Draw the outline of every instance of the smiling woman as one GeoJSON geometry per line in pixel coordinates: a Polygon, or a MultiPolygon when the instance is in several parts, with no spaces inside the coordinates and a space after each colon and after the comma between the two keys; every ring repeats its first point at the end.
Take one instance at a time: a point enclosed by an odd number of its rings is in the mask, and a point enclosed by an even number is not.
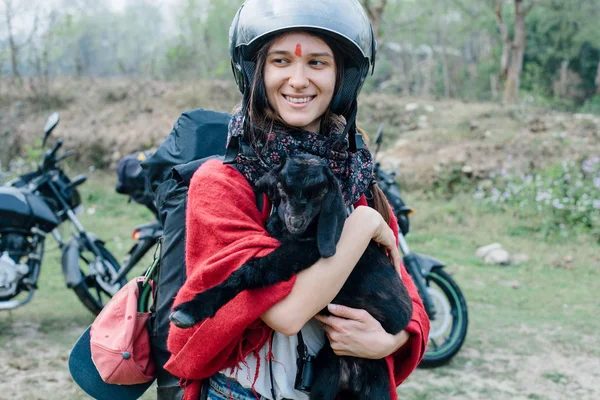
{"type": "MultiPolygon", "coordinates": [[[[199,324],[174,324],[169,331],[168,345],[172,356],[164,368],[185,380],[185,399],[198,399],[200,387],[209,399],[282,399],[307,400],[311,385],[311,362],[319,363],[319,355],[329,351],[341,356],[384,359],[388,375],[354,380],[352,370],[346,378],[326,385],[328,394],[313,393],[316,399],[333,400],[349,391],[362,393],[369,388],[359,382],[373,381],[384,382],[382,394],[365,397],[379,400],[396,399],[396,388],[416,367],[423,356],[429,329],[429,322],[411,278],[401,265],[397,245],[397,223],[383,194],[374,182],[372,157],[356,127],[357,96],[374,63],[376,46],[372,26],[358,0],[246,0],[235,16],[230,29],[230,50],[234,75],[243,98],[230,123],[225,161],[208,161],[195,173],[188,192],[186,236],[186,257],[187,279],[174,301],[175,308],[218,285],[230,276],[239,276],[239,269],[251,259],[262,259],[281,244],[267,234],[265,223],[271,210],[281,204],[275,195],[263,199],[262,213],[257,210],[255,193],[259,191],[261,178],[277,172],[286,159],[303,153],[322,159],[339,184],[345,207],[352,211],[346,220],[333,255],[329,254],[284,282],[265,281],[263,288],[245,291],[234,297],[213,316],[199,324]],[[319,316],[338,294],[372,240],[386,249],[412,299],[413,316],[405,330],[390,333],[367,311],[341,306],[329,306],[329,317],[319,316]],[[367,196],[373,201],[368,208],[367,196]]],[[[294,233],[304,221],[291,221],[294,233]]],[[[340,371],[330,371],[328,378],[340,377],[340,371]]],[[[308,207],[308,201],[298,203],[299,210],[308,207]]]]}
{"type": "Polygon", "coordinates": [[[326,112],[333,97],[336,79],[336,66],[333,52],[326,42],[318,37],[304,32],[293,32],[278,37],[267,49],[267,56],[264,68],[264,81],[268,103],[276,114],[290,126],[297,127],[315,133],[319,132],[321,118],[326,112]],[[302,57],[302,48],[306,54],[302,57]]]}

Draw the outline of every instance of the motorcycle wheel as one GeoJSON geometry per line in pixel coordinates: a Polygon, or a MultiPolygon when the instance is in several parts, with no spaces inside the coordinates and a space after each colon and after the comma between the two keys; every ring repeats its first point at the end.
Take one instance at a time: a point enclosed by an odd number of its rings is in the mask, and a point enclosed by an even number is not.
{"type": "Polygon", "coordinates": [[[104,277],[99,274],[90,274],[90,264],[94,263],[99,261],[91,250],[87,246],[80,248],[80,260],[85,266],[85,271],[81,270],[81,262],[80,265],[80,270],[83,277],[85,277],[81,283],[73,288],[80,301],[94,314],[98,315],[104,306],[117,291],[127,283],[127,279],[123,279],[116,285],[110,286],[105,280],[110,280],[112,276],[120,270],[120,265],[113,255],[107,250],[101,242],[97,241],[95,243],[104,259],[104,265],[106,269],[112,270],[112,273],[107,272],[104,277]]]}
{"type": "Polygon", "coordinates": [[[426,278],[426,283],[435,308],[436,313],[431,325],[429,339],[424,357],[418,367],[425,368],[431,368],[443,365],[450,361],[462,346],[466,337],[468,324],[468,313],[465,299],[459,287],[449,274],[440,268],[434,268],[426,278]]]}

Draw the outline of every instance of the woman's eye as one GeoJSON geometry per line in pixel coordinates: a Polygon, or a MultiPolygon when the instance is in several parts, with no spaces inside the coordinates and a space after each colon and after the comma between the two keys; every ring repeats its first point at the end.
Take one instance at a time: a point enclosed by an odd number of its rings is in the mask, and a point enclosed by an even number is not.
{"type": "Polygon", "coordinates": [[[290,62],[286,59],[281,58],[277,58],[272,60],[272,63],[282,65],[289,63],[290,62]]]}
{"type": "Polygon", "coordinates": [[[319,60],[312,60],[308,63],[311,65],[319,67],[327,65],[326,62],[319,60]]]}

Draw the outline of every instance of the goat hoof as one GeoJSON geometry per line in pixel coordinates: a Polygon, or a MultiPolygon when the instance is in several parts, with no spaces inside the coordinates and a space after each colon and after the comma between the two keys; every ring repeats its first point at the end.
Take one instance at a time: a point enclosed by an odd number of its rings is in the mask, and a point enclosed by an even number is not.
{"type": "Polygon", "coordinates": [[[196,322],[194,318],[189,314],[183,311],[179,310],[174,312],[170,314],[169,319],[175,326],[179,328],[186,329],[194,326],[196,322]]]}

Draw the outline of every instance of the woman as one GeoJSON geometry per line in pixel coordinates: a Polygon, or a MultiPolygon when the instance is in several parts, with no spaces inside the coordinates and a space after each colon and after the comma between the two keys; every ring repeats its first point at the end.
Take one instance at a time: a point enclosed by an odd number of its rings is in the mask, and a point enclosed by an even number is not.
{"type": "Polygon", "coordinates": [[[206,381],[209,399],[256,399],[309,399],[296,385],[299,331],[310,355],[315,355],[324,344],[326,334],[337,355],[386,359],[392,390],[389,398],[396,399],[395,388],[414,370],[424,353],[430,325],[413,283],[401,264],[397,246],[397,224],[381,191],[373,184],[371,155],[356,134],[357,95],[374,61],[376,47],[370,22],[357,0],[302,1],[278,0],[247,0],[237,13],[230,31],[230,48],[234,73],[243,97],[241,108],[232,118],[229,131],[227,164],[219,161],[208,161],[194,175],[188,193],[186,259],[188,278],[175,299],[175,305],[190,299],[198,292],[220,283],[247,260],[266,255],[279,245],[263,228],[271,208],[267,201],[259,212],[253,186],[258,179],[277,165],[285,154],[310,153],[327,159],[341,185],[346,205],[356,207],[346,221],[334,256],[320,261],[290,280],[264,289],[244,291],[220,310],[214,317],[186,330],[171,326],[168,345],[172,355],[165,368],[182,379],[186,399],[198,399],[202,380],[206,381]],[[395,335],[388,334],[374,318],[364,311],[330,304],[371,240],[380,243],[389,253],[413,299],[413,318],[405,330],[395,335]],[[327,306],[333,315],[328,317],[316,315],[327,306]],[[374,208],[367,207],[366,194],[372,194],[374,208]]]}

